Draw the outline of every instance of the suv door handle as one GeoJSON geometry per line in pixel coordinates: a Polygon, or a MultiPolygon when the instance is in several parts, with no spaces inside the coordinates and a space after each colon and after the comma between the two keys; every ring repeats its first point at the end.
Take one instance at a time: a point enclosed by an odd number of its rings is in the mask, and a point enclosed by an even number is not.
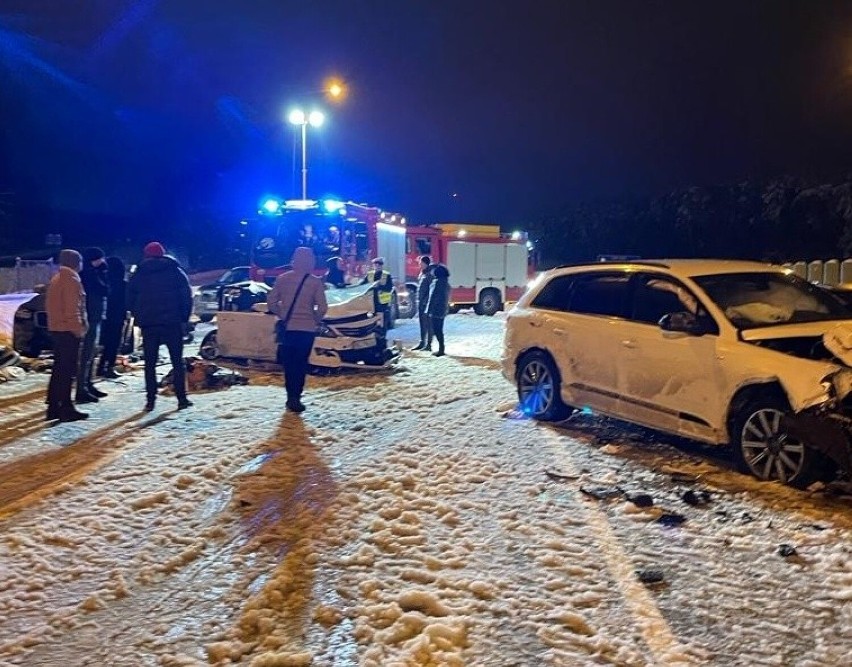
{"type": "Polygon", "coordinates": [[[621,342],[624,347],[631,349],[635,349],[637,346],[634,340],[625,339],[621,341],[621,342]]]}

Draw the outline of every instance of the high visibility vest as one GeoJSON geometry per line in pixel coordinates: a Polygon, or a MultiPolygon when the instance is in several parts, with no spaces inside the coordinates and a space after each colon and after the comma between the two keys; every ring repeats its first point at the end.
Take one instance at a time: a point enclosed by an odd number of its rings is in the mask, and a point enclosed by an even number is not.
{"type": "MultiPolygon", "coordinates": [[[[374,270],[367,273],[370,282],[379,282],[383,285],[390,278],[390,274],[382,270],[374,270]]],[[[391,290],[383,289],[380,286],[376,291],[379,304],[384,305],[391,304],[392,296],[391,290]]]]}

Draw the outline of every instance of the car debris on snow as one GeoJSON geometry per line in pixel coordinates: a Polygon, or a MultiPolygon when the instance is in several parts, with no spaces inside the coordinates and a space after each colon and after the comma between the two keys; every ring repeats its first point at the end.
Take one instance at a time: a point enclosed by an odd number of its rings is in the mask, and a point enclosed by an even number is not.
{"type": "Polygon", "coordinates": [[[565,472],[558,469],[553,468],[545,469],[545,474],[550,478],[556,481],[574,481],[579,479],[580,475],[565,472]]]}
{"type": "Polygon", "coordinates": [[[695,491],[690,489],[682,493],[681,497],[684,502],[695,507],[704,507],[711,503],[711,495],[708,491],[704,490],[695,491]]]}
{"type": "Polygon", "coordinates": [[[686,521],[686,517],[680,514],[673,512],[665,512],[656,519],[656,522],[662,525],[672,527],[680,526],[682,524],[686,521]]]}
{"type": "Polygon", "coordinates": [[[650,568],[646,569],[640,569],[635,572],[640,582],[646,585],[659,585],[665,583],[665,575],[663,571],[659,569],[650,568]]]}
{"type": "Polygon", "coordinates": [[[778,548],[778,554],[785,558],[797,555],[798,553],[794,546],[787,544],[780,544],[778,548]]]}
{"type": "Polygon", "coordinates": [[[632,492],[627,494],[626,495],[626,499],[638,507],[643,508],[654,506],[654,500],[651,495],[643,492],[632,492]]]}
{"type": "Polygon", "coordinates": [[[614,498],[622,497],[624,494],[623,490],[618,487],[610,487],[598,486],[594,487],[582,486],[579,488],[581,493],[599,500],[610,500],[614,498]]]}

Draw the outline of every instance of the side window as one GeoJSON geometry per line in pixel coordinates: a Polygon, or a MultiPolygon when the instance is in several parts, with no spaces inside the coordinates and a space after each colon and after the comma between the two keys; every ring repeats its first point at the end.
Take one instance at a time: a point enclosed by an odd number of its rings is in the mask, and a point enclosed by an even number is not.
{"type": "Polygon", "coordinates": [[[571,285],[574,279],[574,276],[569,275],[556,277],[546,284],[532,302],[531,305],[534,307],[551,310],[564,311],[568,310],[568,302],[570,297],[571,285]]]}
{"type": "Polygon", "coordinates": [[[631,320],[656,325],[663,316],[669,314],[677,312],[687,312],[699,318],[705,318],[712,323],[712,319],[691,291],[678,281],[667,276],[647,274],[638,276],[631,311],[631,320]]]}
{"type": "Polygon", "coordinates": [[[416,239],[417,251],[419,255],[431,255],[432,250],[430,241],[428,237],[421,237],[416,239]]]}
{"type": "Polygon", "coordinates": [[[586,275],[576,279],[572,291],[568,310],[575,313],[619,317],[623,317],[630,275],[623,273],[596,273],[586,275]]]}

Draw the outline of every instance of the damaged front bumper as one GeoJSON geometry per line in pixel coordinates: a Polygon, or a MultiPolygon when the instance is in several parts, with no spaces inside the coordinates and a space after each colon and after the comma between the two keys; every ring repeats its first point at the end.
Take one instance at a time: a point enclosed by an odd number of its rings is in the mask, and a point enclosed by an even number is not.
{"type": "Polygon", "coordinates": [[[806,446],[823,454],[837,465],[841,473],[852,476],[852,420],[850,416],[817,407],[808,409],[801,412],[785,416],[782,420],[782,429],[790,436],[798,440],[806,446]]]}
{"type": "Polygon", "coordinates": [[[843,474],[852,476],[852,369],[842,368],[825,377],[822,382],[823,394],[818,400],[815,396],[801,410],[783,417],[782,427],[787,434],[812,449],[819,452],[835,463],[843,474]]]}

